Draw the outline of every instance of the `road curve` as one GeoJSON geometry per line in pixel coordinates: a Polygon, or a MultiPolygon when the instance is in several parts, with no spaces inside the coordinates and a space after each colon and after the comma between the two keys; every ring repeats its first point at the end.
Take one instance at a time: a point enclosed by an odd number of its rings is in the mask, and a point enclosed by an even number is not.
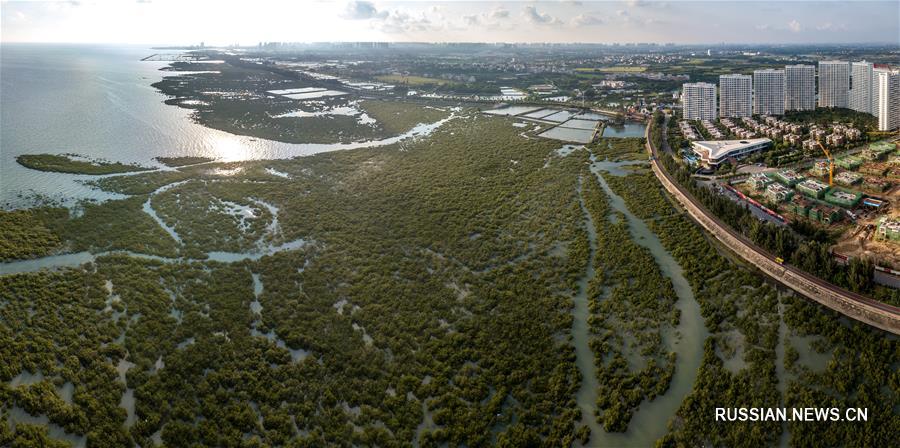
{"type": "Polygon", "coordinates": [[[659,160],[657,149],[653,147],[649,134],[652,125],[652,119],[645,132],[646,148],[651,157],[651,165],[653,172],[669,193],[685,208],[689,215],[705,229],[734,252],[778,282],[819,303],[848,317],[900,336],[900,308],[896,307],[844,289],[821,279],[793,266],[778,263],[773,255],[724,223],[697,200],[669,174],[659,160]]]}

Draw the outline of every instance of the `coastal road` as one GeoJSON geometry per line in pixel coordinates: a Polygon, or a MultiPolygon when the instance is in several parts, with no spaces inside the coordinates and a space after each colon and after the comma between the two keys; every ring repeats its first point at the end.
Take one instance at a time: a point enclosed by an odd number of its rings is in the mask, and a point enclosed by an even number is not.
{"type": "Polygon", "coordinates": [[[900,336],[900,308],[870,298],[844,289],[821,279],[793,266],[779,263],[774,256],[731,228],[708,210],[671,176],[660,162],[657,151],[653,146],[649,135],[652,124],[652,120],[646,131],[646,148],[651,156],[651,168],[658,179],[672,196],[686,209],[687,213],[705,229],[734,252],[780,283],[817,302],[848,317],[900,336]]]}

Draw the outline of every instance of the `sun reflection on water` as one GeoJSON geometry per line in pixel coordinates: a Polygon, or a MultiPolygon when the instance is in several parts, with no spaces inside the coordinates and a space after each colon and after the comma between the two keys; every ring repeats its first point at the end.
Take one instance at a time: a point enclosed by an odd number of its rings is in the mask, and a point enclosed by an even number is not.
{"type": "Polygon", "coordinates": [[[213,154],[217,160],[228,162],[229,161],[234,161],[247,160],[252,158],[252,148],[241,141],[241,137],[230,135],[215,135],[210,137],[210,146],[213,154]]]}

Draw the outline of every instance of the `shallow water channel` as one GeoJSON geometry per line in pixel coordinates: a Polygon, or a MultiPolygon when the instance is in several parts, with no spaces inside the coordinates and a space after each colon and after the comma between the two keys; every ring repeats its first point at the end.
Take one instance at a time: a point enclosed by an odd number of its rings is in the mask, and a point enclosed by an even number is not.
{"type": "MultiPolygon", "coordinates": [[[[620,175],[628,174],[619,167],[636,162],[599,162],[591,165],[591,169],[600,185],[609,198],[611,207],[625,216],[631,236],[637,244],[646,248],[651,252],[663,275],[671,280],[678,299],[675,304],[681,313],[678,327],[665,333],[664,340],[670,351],[677,353],[677,362],[674,374],[667,392],[651,401],[644,401],[634,415],[625,433],[608,433],[592,421],[587,422],[593,432],[588,446],[641,447],[654,446],[656,441],[666,434],[668,423],[692,388],[702,361],[704,341],[708,335],[698,304],[680,266],[644,221],[632,214],[625,204],[624,200],[610,189],[603,176],[612,173],[620,175]]],[[[581,308],[577,297],[575,313],[585,312],[583,316],[576,316],[573,332],[580,371],[583,364],[589,362],[586,367],[591,369],[583,388],[592,386],[593,392],[578,391],[577,401],[584,414],[592,416],[596,408],[596,384],[593,353],[588,350],[583,361],[578,345],[585,344],[589,334],[586,330],[578,337],[579,321],[587,322],[586,296],[585,307],[581,308]]],[[[595,229],[590,229],[591,247],[594,251],[595,229]]]]}

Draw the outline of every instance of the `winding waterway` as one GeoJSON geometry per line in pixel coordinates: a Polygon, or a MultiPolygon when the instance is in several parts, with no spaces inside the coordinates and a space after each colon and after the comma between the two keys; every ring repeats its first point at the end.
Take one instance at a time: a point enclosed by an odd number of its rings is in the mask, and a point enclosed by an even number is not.
{"type": "Polygon", "coordinates": [[[603,162],[603,164],[592,164],[591,169],[600,185],[609,198],[611,207],[625,216],[633,241],[649,250],[664,276],[670,279],[677,297],[675,306],[680,312],[679,327],[664,334],[664,341],[677,356],[676,368],[668,390],[662,395],[641,404],[624,433],[611,433],[600,430],[591,437],[591,446],[628,447],[651,447],[668,432],[668,423],[692,388],[702,361],[704,340],[709,336],[697,302],[681,267],[645,223],[628,209],[623,199],[611,190],[603,176],[604,166],[614,162],[603,162]]]}
{"type": "Polygon", "coordinates": [[[590,347],[590,328],[589,319],[590,313],[588,293],[588,285],[595,275],[594,260],[597,248],[597,238],[596,227],[590,214],[586,207],[582,193],[582,183],[584,179],[579,178],[578,195],[581,209],[584,215],[586,230],[589,242],[589,256],[584,275],[578,281],[578,291],[573,297],[574,307],[572,312],[573,316],[572,340],[575,350],[577,367],[581,375],[582,381],[576,396],[576,401],[582,414],[582,423],[588,426],[592,435],[600,434],[603,430],[595,418],[598,386],[594,354],[590,347]]]}

